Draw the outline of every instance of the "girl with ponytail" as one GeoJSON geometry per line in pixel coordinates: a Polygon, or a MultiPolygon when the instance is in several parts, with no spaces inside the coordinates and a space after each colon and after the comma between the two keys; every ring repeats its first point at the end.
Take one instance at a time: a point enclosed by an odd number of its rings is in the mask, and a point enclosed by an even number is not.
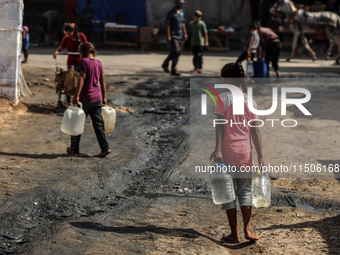
{"type": "MultiPolygon", "coordinates": [[[[86,43],[88,42],[86,37],[83,33],[79,33],[78,30],[77,25],[74,23],[65,23],[63,28],[65,36],[64,37],[60,45],[54,53],[52,58],[56,58],[58,53],[62,51],[64,49],[62,48],[67,48],[67,52],[77,52],[78,48],[81,43],[86,43]]],[[[79,55],[69,54],[67,60],[67,69],[70,69],[73,64],[75,70],[79,72],[79,65],[81,60],[81,56],[79,55]]],[[[66,98],[68,103],[72,102],[71,101],[70,96],[67,95],[66,98]]]]}
{"type": "MultiPolygon", "coordinates": [[[[238,198],[243,217],[245,238],[252,241],[256,241],[260,238],[254,234],[251,229],[252,209],[252,173],[242,171],[245,169],[252,169],[253,165],[251,139],[252,139],[256,149],[258,157],[258,162],[259,166],[264,165],[262,150],[262,142],[260,130],[255,123],[258,117],[250,111],[247,102],[247,87],[245,81],[245,72],[240,62],[226,64],[221,70],[221,77],[224,83],[235,86],[242,90],[244,95],[244,114],[238,115],[233,115],[233,100],[238,100],[233,98],[232,93],[229,91],[220,95],[223,104],[218,103],[215,110],[216,118],[227,120],[227,123],[223,125],[216,125],[216,143],[214,151],[209,158],[215,162],[223,162],[228,165],[235,166],[232,168],[237,169],[236,173],[232,173],[235,191],[235,193],[238,198]]],[[[230,241],[236,243],[240,242],[239,234],[237,224],[237,219],[236,202],[235,201],[221,205],[226,212],[231,230],[231,234],[222,236],[222,241],[230,241]]],[[[256,109],[256,104],[253,99],[253,105],[256,109]]]]}
{"type": "MultiPolygon", "coordinates": [[[[75,93],[73,99],[73,105],[77,105],[80,101],[83,106],[86,116],[90,115],[97,139],[101,149],[101,152],[94,157],[105,157],[111,152],[109,146],[105,133],[105,128],[103,119],[101,114],[102,110],[102,105],[107,105],[106,94],[106,87],[104,79],[104,74],[102,64],[99,60],[96,59],[96,51],[94,47],[91,43],[84,43],[80,45],[78,50],[82,58],[80,64],[80,75],[75,93]]],[[[79,154],[79,148],[81,135],[76,136],[71,136],[71,145],[67,149],[67,153],[71,155],[79,154]]]]}

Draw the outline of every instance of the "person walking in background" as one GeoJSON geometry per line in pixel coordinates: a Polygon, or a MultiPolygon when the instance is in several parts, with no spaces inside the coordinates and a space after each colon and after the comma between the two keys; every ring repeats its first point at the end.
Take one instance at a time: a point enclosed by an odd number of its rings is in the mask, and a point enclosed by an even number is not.
{"type": "Polygon", "coordinates": [[[172,61],[171,70],[171,75],[175,75],[177,76],[181,75],[176,68],[178,61],[180,55],[182,50],[183,38],[184,41],[188,39],[185,23],[184,13],[183,12],[182,7],[185,2],[184,0],[175,0],[175,6],[167,13],[166,20],[167,39],[171,46],[171,50],[169,54],[162,64],[162,67],[165,72],[169,73],[169,62],[172,61]]]}
{"type": "MultiPolygon", "coordinates": [[[[56,58],[58,53],[62,51],[64,49],[62,48],[67,48],[67,52],[72,52],[74,53],[78,51],[78,48],[81,43],[85,43],[87,42],[87,38],[86,37],[83,33],[79,33],[77,27],[73,22],[73,24],[69,23],[65,23],[63,30],[65,35],[60,45],[54,53],[52,58],[56,58]]],[[[79,65],[81,60],[81,56],[79,54],[77,55],[73,54],[69,54],[67,60],[67,69],[70,69],[73,64],[75,70],[79,72],[79,65]]],[[[66,99],[67,103],[71,103],[71,99],[70,96],[66,95],[66,99]]]]}
{"type": "Polygon", "coordinates": [[[269,66],[271,62],[275,71],[277,79],[278,78],[280,78],[279,68],[278,64],[280,53],[280,41],[279,36],[275,33],[269,28],[263,27],[261,27],[261,23],[257,21],[256,21],[252,24],[254,25],[258,28],[258,32],[260,37],[260,42],[262,50],[262,54],[259,60],[261,60],[264,58],[267,64],[268,70],[268,77],[270,77],[269,66]]]}
{"type": "Polygon", "coordinates": [[[236,61],[236,62],[240,62],[240,63],[246,59],[250,59],[253,61],[255,57],[258,47],[260,43],[260,38],[258,32],[258,28],[254,24],[250,26],[250,33],[248,41],[246,45],[246,50],[242,53],[241,54],[236,61]]]}
{"type": "MultiPolygon", "coordinates": [[[[218,119],[230,120],[234,123],[251,123],[248,125],[232,125],[228,124],[222,125],[216,125],[215,131],[216,133],[216,143],[214,151],[209,158],[215,162],[222,162],[236,167],[238,171],[236,174],[232,173],[236,178],[233,178],[235,193],[238,198],[243,218],[245,239],[252,241],[256,241],[260,238],[254,234],[251,227],[252,213],[252,171],[246,172],[240,171],[240,167],[252,169],[253,165],[251,139],[252,139],[256,149],[258,157],[258,162],[259,166],[264,165],[262,150],[262,142],[260,130],[257,124],[251,120],[256,120],[257,116],[250,111],[247,103],[247,88],[245,82],[245,72],[240,62],[226,64],[221,70],[221,77],[224,83],[234,85],[243,91],[244,97],[244,114],[238,115],[233,115],[233,94],[229,91],[220,95],[223,104],[217,104],[215,112],[218,119]]],[[[222,241],[228,241],[236,243],[240,242],[239,233],[237,225],[237,221],[236,200],[222,205],[222,209],[226,211],[227,216],[231,230],[231,234],[222,236],[222,241]]],[[[253,99],[253,105],[256,109],[256,104],[253,99]]]]}
{"type": "Polygon", "coordinates": [[[206,26],[206,24],[201,20],[202,18],[202,13],[200,10],[196,10],[194,14],[194,20],[190,22],[189,29],[189,35],[191,39],[191,44],[193,56],[193,61],[194,69],[191,71],[193,72],[197,71],[198,73],[202,73],[203,55],[203,50],[204,46],[208,47],[209,46],[208,37],[208,32],[206,26]]]}
{"type": "Polygon", "coordinates": [[[27,63],[28,61],[28,56],[29,40],[29,30],[27,26],[23,26],[22,39],[22,50],[24,54],[24,61],[23,59],[22,63],[27,63]]]}
{"type": "MultiPolygon", "coordinates": [[[[104,80],[104,76],[102,64],[99,60],[95,59],[96,53],[94,46],[90,43],[84,43],[79,46],[79,51],[82,58],[80,62],[80,75],[76,90],[73,99],[73,105],[77,105],[81,102],[86,116],[90,115],[97,139],[101,149],[101,152],[94,157],[105,157],[111,152],[109,146],[105,133],[105,128],[103,119],[101,114],[102,110],[102,104],[107,105],[106,96],[106,86],[104,80]]],[[[76,136],[71,136],[71,146],[67,148],[67,153],[71,155],[79,154],[79,147],[81,135],[76,136]]]]}

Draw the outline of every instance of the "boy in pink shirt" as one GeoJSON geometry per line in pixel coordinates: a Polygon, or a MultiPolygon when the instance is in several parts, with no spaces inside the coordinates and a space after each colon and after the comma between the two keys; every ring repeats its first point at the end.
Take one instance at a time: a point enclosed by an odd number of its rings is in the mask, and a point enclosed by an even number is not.
{"type": "MultiPolygon", "coordinates": [[[[218,104],[216,107],[215,112],[218,119],[225,119],[229,123],[222,125],[216,125],[216,142],[215,151],[211,154],[210,159],[216,162],[221,162],[237,167],[239,171],[241,167],[253,167],[251,139],[253,140],[258,156],[258,162],[260,166],[264,164],[263,160],[261,134],[258,127],[252,127],[248,125],[256,126],[256,124],[252,124],[252,120],[257,119],[257,116],[250,111],[247,103],[247,88],[245,82],[245,74],[242,66],[239,62],[226,64],[221,70],[221,77],[224,83],[234,85],[243,91],[245,100],[244,107],[244,115],[233,115],[233,98],[230,90],[220,95],[222,101],[222,105],[218,104]]],[[[254,234],[251,229],[252,207],[252,183],[251,172],[241,173],[243,178],[233,178],[235,193],[237,195],[243,216],[245,238],[252,241],[256,241],[260,238],[254,234]]],[[[236,201],[221,205],[222,209],[226,211],[231,230],[231,234],[227,235],[223,235],[222,240],[236,243],[240,242],[239,234],[237,226],[236,201]]],[[[256,109],[256,104],[253,100],[253,104],[256,109]]]]}

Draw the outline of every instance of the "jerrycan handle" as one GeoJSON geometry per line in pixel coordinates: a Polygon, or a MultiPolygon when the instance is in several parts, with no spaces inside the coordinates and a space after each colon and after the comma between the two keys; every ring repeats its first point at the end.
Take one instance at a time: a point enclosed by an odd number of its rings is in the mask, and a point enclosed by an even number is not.
{"type": "Polygon", "coordinates": [[[73,105],[71,106],[78,107],[79,104],[81,106],[79,108],[83,109],[83,106],[81,102],[78,102],[78,105],[73,105]]]}
{"type": "Polygon", "coordinates": [[[211,162],[212,167],[214,164],[226,164],[222,161],[218,162],[215,162],[213,159],[211,162]]]}

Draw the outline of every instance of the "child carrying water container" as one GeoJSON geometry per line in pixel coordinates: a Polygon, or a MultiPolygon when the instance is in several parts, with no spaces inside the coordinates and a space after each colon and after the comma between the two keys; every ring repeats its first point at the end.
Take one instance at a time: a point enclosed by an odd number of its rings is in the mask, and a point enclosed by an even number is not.
{"type": "MultiPolygon", "coordinates": [[[[81,102],[86,115],[90,115],[97,139],[101,149],[101,152],[94,157],[106,157],[110,152],[109,145],[105,133],[104,121],[101,114],[102,110],[102,104],[107,105],[106,96],[106,86],[104,81],[104,77],[102,64],[99,60],[95,59],[96,53],[94,46],[90,43],[84,43],[79,46],[78,50],[82,58],[80,62],[79,71],[80,71],[78,84],[76,90],[73,100],[73,104],[76,105],[81,102]]],[[[79,146],[81,135],[77,136],[71,136],[71,146],[67,148],[67,153],[72,155],[79,154],[79,146]]]]}
{"type": "MultiPolygon", "coordinates": [[[[235,193],[238,198],[243,217],[245,238],[252,241],[256,241],[260,238],[254,234],[251,229],[252,209],[252,176],[251,172],[241,172],[240,169],[245,169],[253,166],[251,139],[253,140],[257,152],[259,165],[264,165],[263,159],[262,148],[261,134],[258,127],[250,127],[258,125],[251,121],[258,117],[250,111],[247,102],[247,88],[245,82],[245,72],[240,62],[226,64],[221,70],[221,76],[223,83],[235,86],[243,91],[244,99],[244,114],[233,115],[233,100],[243,100],[243,98],[233,97],[229,90],[220,95],[223,104],[217,104],[215,112],[218,119],[228,120],[228,124],[220,125],[216,125],[216,144],[214,152],[211,154],[210,159],[216,162],[223,162],[228,165],[235,166],[238,171],[233,177],[235,193]],[[232,121],[233,125],[230,124],[232,121]]],[[[230,241],[236,243],[240,242],[239,233],[237,223],[236,200],[222,205],[222,209],[226,211],[231,230],[231,234],[222,236],[222,241],[230,241]]],[[[256,104],[253,100],[253,104],[256,109],[256,104]]]]}

